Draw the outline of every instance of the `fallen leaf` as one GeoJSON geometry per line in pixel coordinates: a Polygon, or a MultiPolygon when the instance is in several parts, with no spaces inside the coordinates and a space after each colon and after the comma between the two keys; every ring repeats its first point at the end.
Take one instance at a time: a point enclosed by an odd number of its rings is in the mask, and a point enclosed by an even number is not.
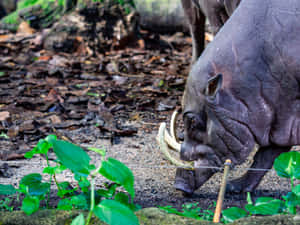
{"type": "Polygon", "coordinates": [[[43,56],[41,56],[37,59],[40,61],[49,61],[52,57],[53,56],[45,55],[43,56]]]}
{"type": "Polygon", "coordinates": [[[56,124],[58,124],[62,122],[59,116],[56,115],[52,115],[48,118],[51,120],[51,123],[56,124]]]}
{"type": "Polygon", "coordinates": [[[4,112],[0,112],[0,121],[4,121],[10,117],[10,113],[7,111],[2,111],[4,112]]]}
{"type": "Polygon", "coordinates": [[[30,26],[26,21],[22,21],[24,22],[21,22],[18,28],[17,33],[19,33],[31,35],[35,33],[35,30],[32,28],[30,26]]]}
{"type": "Polygon", "coordinates": [[[205,35],[205,41],[211,42],[212,40],[213,42],[214,36],[213,35],[206,32],[205,35]]]}

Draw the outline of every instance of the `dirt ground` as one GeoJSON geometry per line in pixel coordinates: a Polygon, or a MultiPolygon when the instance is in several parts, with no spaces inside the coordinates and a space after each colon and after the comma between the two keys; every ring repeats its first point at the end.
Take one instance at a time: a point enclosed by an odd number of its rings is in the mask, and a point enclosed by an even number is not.
{"type": "MultiPolygon", "coordinates": [[[[111,145],[110,141],[106,139],[99,139],[91,144],[85,145],[106,149],[109,157],[113,157],[125,163],[133,172],[135,179],[135,185],[136,195],[135,202],[144,207],[160,206],[171,205],[178,208],[185,203],[198,202],[203,209],[208,208],[217,198],[222,173],[218,173],[199,189],[196,193],[189,197],[185,196],[179,191],[175,190],[173,186],[176,168],[166,161],[160,152],[156,143],[155,138],[158,129],[157,125],[152,125],[153,130],[150,134],[141,130],[133,137],[129,137],[121,138],[121,144],[111,145]]],[[[12,184],[17,186],[20,179],[25,175],[29,173],[42,172],[42,168],[46,166],[46,160],[41,157],[34,157],[32,160],[22,159],[18,160],[2,161],[2,167],[5,163],[10,168],[9,172],[13,175],[8,178],[0,177],[0,184],[12,184]]],[[[252,194],[253,198],[264,196],[279,197],[289,191],[290,185],[287,179],[279,178],[274,170],[268,172],[259,186],[256,192],[252,194]]],[[[246,203],[246,196],[242,194],[226,194],[225,198],[224,207],[235,206],[240,206],[246,203]]],[[[75,184],[72,174],[67,173],[58,176],[58,181],[69,181],[75,184]]],[[[100,161],[100,157],[91,151],[90,155],[95,165],[100,161]]],[[[232,177],[247,171],[240,169],[229,174],[232,177]]],[[[95,183],[99,187],[106,181],[100,177],[95,183]]],[[[85,135],[81,134],[73,134],[78,135],[76,139],[79,144],[81,137],[85,135]]],[[[53,195],[53,203],[57,200],[53,195]]]]}

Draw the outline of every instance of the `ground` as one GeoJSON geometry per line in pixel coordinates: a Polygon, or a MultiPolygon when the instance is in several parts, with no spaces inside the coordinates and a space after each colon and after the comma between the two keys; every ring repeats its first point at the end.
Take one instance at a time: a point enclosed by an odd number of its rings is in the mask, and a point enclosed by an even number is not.
{"type": "MultiPolygon", "coordinates": [[[[82,56],[80,52],[70,53],[56,53],[38,48],[35,44],[38,35],[25,38],[21,36],[7,39],[0,37],[0,129],[1,134],[0,141],[0,183],[17,185],[21,177],[29,173],[41,172],[47,161],[41,157],[30,159],[24,159],[24,153],[32,149],[40,138],[44,138],[49,134],[55,134],[60,138],[64,138],[84,147],[91,146],[106,149],[108,156],[116,158],[126,164],[134,172],[136,196],[135,201],[143,207],[163,205],[171,205],[178,208],[181,204],[191,202],[199,202],[204,209],[216,201],[221,177],[221,173],[217,174],[203,186],[193,196],[186,196],[174,189],[173,185],[176,168],[166,161],[160,152],[155,139],[160,123],[169,121],[172,111],[180,105],[191,57],[191,38],[181,33],[176,33],[172,35],[156,35],[143,31],[143,36],[136,46],[117,50],[112,49],[96,56],[82,56]]],[[[289,190],[290,186],[288,180],[278,178],[273,169],[266,176],[252,197],[265,196],[273,196],[278,197],[289,190]]],[[[225,207],[245,204],[245,195],[234,195],[226,194],[225,199],[225,207]]],[[[71,175],[67,173],[58,177],[58,180],[72,180],[71,175]]],[[[89,152],[95,164],[99,163],[100,158],[97,154],[89,152]]],[[[234,174],[240,174],[246,171],[241,169],[235,169],[234,174]]],[[[99,178],[96,183],[100,187],[105,180],[99,178]]]]}

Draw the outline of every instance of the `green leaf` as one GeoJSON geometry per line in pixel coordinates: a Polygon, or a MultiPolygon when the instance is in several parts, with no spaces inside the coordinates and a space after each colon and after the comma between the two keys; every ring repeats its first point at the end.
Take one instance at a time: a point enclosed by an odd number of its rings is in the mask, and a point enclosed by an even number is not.
{"type": "Polygon", "coordinates": [[[60,182],[62,183],[58,183],[59,191],[58,189],[57,196],[59,196],[60,198],[64,198],[63,197],[72,195],[77,189],[78,188],[72,188],[72,187],[69,182],[60,182]]]}
{"type": "Polygon", "coordinates": [[[22,211],[23,211],[28,215],[30,215],[35,212],[39,209],[40,202],[38,198],[39,197],[33,196],[27,196],[23,199],[22,204],[22,208],[21,206],[22,211]]]}
{"type": "Polygon", "coordinates": [[[61,173],[61,172],[67,168],[64,167],[63,169],[61,165],[58,166],[54,166],[54,167],[49,166],[44,168],[43,171],[43,173],[52,175],[61,173]]]}
{"type": "Polygon", "coordinates": [[[42,196],[49,192],[50,190],[50,184],[48,183],[37,183],[30,185],[28,188],[28,194],[30,194],[32,196],[42,196]]]}
{"type": "Polygon", "coordinates": [[[0,184],[0,195],[11,195],[16,193],[16,189],[11,185],[6,185],[0,184]]]}
{"type": "Polygon", "coordinates": [[[77,196],[72,196],[71,198],[71,202],[73,206],[77,209],[81,209],[85,210],[88,209],[89,206],[87,200],[84,195],[75,195],[77,196]]]}
{"type": "Polygon", "coordinates": [[[128,195],[124,194],[126,193],[120,192],[116,194],[114,199],[119,202],[125,205],[129,203],[129,199],[128,195]]]}
{"type": "Polygon", "coordinates": [[[21,192],[26,193],[28,192],[29,195],[36,196],[41,196],[49,192],[50,188],[50,184],[48,183],[43,183],[41,182],[42,178],[41,174],[36,173],[32,173],[25,176],[21,179],[19,187],[21,192]]]}
{"type": "Polygon", "coordinates": [[[124,225],[122,224],[138,225],[139,223],[138,219],[137,218],[133,212],[127,207],[117,201],[113,200],[106,200],[108,199],[101,201],[101,203],[96,206],[93,211],[96,216],[101,220],[105,222],[110,225],[124,225]]]}
{"type": "Polygon", "coordinates": [[[108,158],[108,160],[102,162],[102,165],[99,171],[99,173],[108,179],[119,184],[123,186],[127,192],[131,195],[133,199],[135,194],[134,187],[134,177],[130,169],[125,165],[119,161],[115,159],[111,158],[108,158]]]}
{"type": "Polygon", "coordinates": [[[106,154],[106,153],[105,149],[101,149],[93,147],[88,147],[87,149],[91,151],[95,152],[102,156],[105,156],[106,154]]]}
{"type": "Polygon", "coordinates": [[[105,184],[105,186],[107,189],[108,190],[104,189],[99,189],[97,190],[97,194],[106,198],[112,198],[114,195],[116,191],[116,187],[117,188],[121,185],[119,184],[114,183],[112,184],[108,184],[110,185],[105,184]]]}
{"type": "Polygon", "coordinates": [[[70,199],[68,198],[64,198],[66,199],[61,199],[58,204],[57,207],[57,209],[62,210],[64,210],[69,211],[73,209],[73,207],[70,199]]]}
{"type": "Polygon", "coordinates": [[[24,157],[29,159],[32,158],[36,153],[37,155],[36,151],[37,153],[37,148],[36,147],[32,149],[32,150],[25,153],[24,157]]]}
{"type": "Polygon", "coordinates": [[[99,97],[100,95],[97,93],[87,92],[86,95],[95,97],[99,97]]]}
{"type": "Polygon", "coordinates": [[[182,214],[183,213],[177,210],[178,209],[171,207],[173,206],[168,205],[166,206],[159,206],[159,209],[163,210],[169,213],[178,215],[183,216],[182,214]]]}
{"type": "Polygon", "coordinates": [[[274,163],[274,167],[276,171],[278,176],[288,178],[295,178],[300,179],[300,153],[298,152],[292,151],[290,152],[283,153],[278,157],[277,157],[274,163]]]}
{"type": "Polygon", "coordinates": [[[71,225],[85,225],[84,215],[82,213],[76,217],[72,222],[71,225]]]}
{"type": "Polygon", "coordinates": [[[247,203],[249,204],[253,204],[251,197],[251,196],[250,192],[247,192],[247,203]]]}
{"type": "MultiPolygon", "coordinates": [[[[9,139],[9,136],[3,132],[0,133],[0,138],[9,139]]],[[[0,77],[1,77],[1,74],[0,74],[0,77]]],[[[1,72],[0,72],[1,73],[1,72]]]]}
{"type": "Polygon", "coordinates": [[[299,197],[300,197],[300,184],[296,185],[294,188],[293,186],[292,192],[299,197]]]}
{"type": "Polygon", "coordinates": [[[69,142],[58,140],[52,138],[48,141],[53,145],[53,149],[60,162],[68,168],[75,173],[77,173],[83,176],[85,176],[89,175],[89,166],[90,158],[86,152],[81,148],[69,142]]]}
{"type": "Polygon", "coordinates": [[[126,194],[122,192],[120,192],[116,194],[114,198],[114,200],[115,200],[123,204],[124,205],[125,205],[130,209],[133,211],[136,211],[140,209],[138,206],[133,203],[132,204],[129,200],[129,196],[126,194]]]}
{"type": "Polygon", "coordinates": [[[29,186],[36,183],[41,183],[42,178],[41,174],[37,173],[33,173],[29,174],[25,176],[21,179],[20,184],[27,186],[29,186]]]}
{"type": "Polygon", "coordinates": [[[248,211],[252,214],[265,215],[272,215],[280,213],[281,209],[282,211],[283,205],[284,205],[282,201],[278,199],[274,199],[270,197],[262,197],[257,199],[255,205],[249,204],[246,205],[245,208],[248,211]]]}
{"type": "Polygon", "coordinates": [[[285,200],[285,206],[288,212],[292,214],[296,214],[296,206],[300,205],[300,198],[293,192],[288,192],[287,195],[281,197],[285,200]]]}
{"type": "Polygon", "coordinates": [[[48,150],[53,146],[50,143],[43,139],[42,138],[32,150],[25,153],[24,157],[27,158],[31,158],[36,154],[45,154],[45,156],[48,152],[48,150]]]}
{"type": "Polygon", "coordinates": [[[51,143],[50,143],[47,141],[43,139],[39,140],[39,141],[37,145],[37,153],[43,154],[47,154],[49,149],[52,147],[51,143]]]}
{"type": "Polygon", "coordinates": [[[233,222],[233,221],[247,216],[247,212],[244,210],[240,208],[236,207],[232,207],[227,209],[226,209],[222,211],[222,216],[226,223],[228,223],[233,222]]]}
{"type": "Polygon", "coordinates": [[[57,140],[57,136],[55,135],[48,135],[45,139],[47,142],[52,143],[52,141],[53,141],[57,140]]]}
{"type": "Polygon", "coordinates": [[[81,188],[82,192],[88,192],[90,187],[90,181],[85,177],[81,176],[77,174],[75,174],[75,178],[78,182],[79,187],[81,188]]]}

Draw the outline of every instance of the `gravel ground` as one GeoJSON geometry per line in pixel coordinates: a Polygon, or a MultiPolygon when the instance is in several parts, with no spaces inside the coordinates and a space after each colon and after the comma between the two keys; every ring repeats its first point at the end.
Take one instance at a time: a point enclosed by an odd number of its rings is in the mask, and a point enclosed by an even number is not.
{"type": "MultiPolygon", "coordinates": [[[[195,202],[199,202],[201,207],[206,208],[217,199],[219,186],[222,174],[217,173],[207,182],[193,195],[188,197],[173,188],[173,184],[175,175],[175,168],[169,162],[165,160],[160,152],[156,143],[155,138],[158,129],[158,125],[153,125],[152,133],[147,133],[140,129],[137,135],[132,137],[121,138],[121,143],[116,145],[111,145],[109,140],[105,139],[98,139],[92,146],[106,149],[108,157],[113,157],[123,162],[131,168],[135,177],[135,183],[136,195],[135,202],[144,207],[163,205],[171,205],[178,208],[184,203],[195,202]]],[[[13,176],[9,178],[0,178],[0,184],[12,184],[17,186],[19,180],[26,174],[36,172],[41,172],[46,163],[45,159],[38,157],[28,160],[6,161],[13,176]]],[[[274,170],[268,172],[259,186],[256,192],[252,195],[253,197],[268,196],[278,197],[290,190],[290,186],[289,181],[278,177],[274,170]]],[[[245,200],[246,196],[237,194],[236,195],[226,194],[225,199],[224,206],[237,206],[245,204],[245,200]]],[[[72,176],[69,172],[58,176],[58,180],[62,181],[65,180],[72,181],[72,176]]],[[[239,169],[230,174],[230,177],[234,177],[245,172],[243,168],[250,166],[246,164],[239,169]]],[[[90,155],[95,164],[100,161],[100,157],[91,151],[90,155]]],[[[104,179],[100,178],[95,182],[99,186],[103,183],[104,179]]]]}

